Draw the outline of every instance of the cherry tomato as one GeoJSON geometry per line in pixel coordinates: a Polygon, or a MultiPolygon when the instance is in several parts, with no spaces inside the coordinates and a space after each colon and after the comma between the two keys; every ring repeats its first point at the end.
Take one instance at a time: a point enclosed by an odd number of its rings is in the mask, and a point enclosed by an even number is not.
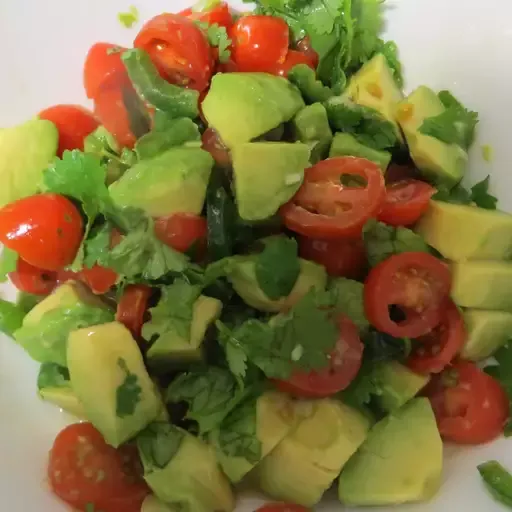
{"type": "Polygon", "coordinates": [[[110,43],[99,42],[93,45],[88,52],[84,66],[84,86],[88,98],[95,99],[100,87],[106,82],[113,80],[115,81],[118,77],[125,75],[126,69],[121,58],[122,54],[126,49],[110,43]]]}
{"type": "Polygon", "coordinates": [[[303,184],[291,201],[282,207],[280,211],[286,226],[291,230],[308,237],[327,239],[346,237],[360,238],[364,224],[369,218],[375,216],[381,207],[385,192],[384,179],[380,168],[374,163],[362,158],[350,157],[337,157],[322,161],[306,170],[303,184]],[[350,186],[341,184],[341,178],[357,178],[366,182],[362,187],[350,186]]]}
{"type": "Polygon", "coordinates": [[[415,372],[425,374],[441,372],[456,356],[463,346],[466,339],[466,332],[463,317],[454,303],[449,299],[443,304],[442,311],[441,323],[431,332],[419,338],[418,337],[416,348],[408,360],[407,366],[415,372]]]}
{"type": "Polygon", "coordinates": [[[465,361],[458,361],[438,376],[427,387],[426,393],[430,400],[435,414],[440,434],[446,440],[461,444],[479,444],[489,442],[501,434],[509,413],[509,403],[505,392],[496,380],[482,371],[473,363],[465,361]]]}
{"type": "Polygon", "coordinates": [[[40,112],[38,117],[52,122],[58,130],[59,136],[58,156],[61,158],[63,151],[77,149],[83,151],[84,143],[84,138],[96,129],[99,125],[98,121],[91,112],[81,106],[73,105],[58,105],[46,109],[40,112]]]}
{"type": "Polygon", "coordinates": [[[299,51],[293,50],[289,50],[289,51],[284,61],[278,63],[268,70],[273,74],[287,78],[289,71],[299,64],[304,64],[310,67],[311,69],[316,70],[315,66],[313,63],[312,59],[305,54],[299,51]]]}
{"type": "Polygon", "coordinates": [[[161,217],[155,221],[155,235],[159,240],[177,251],[184,253],[191,249],[196,243],[203,251],[206,247],[207,223],[204,218],[194,214],[188,213],[178,213],[167,217],[161,217]]]}
{"type": "Polygon", "coordinates": [[[282,18],[262,15],[249,15],[240,17],[231,29],[230,34],[233,43],[232,58],[239,71],[246,72],[270,72],[276,66],[284,62],[288,52],[289,40],[289,28],[287,24],[282,18]]]}
{"type": "Polygon", "coordinates": [[[68,426],[57,435],[49,455],[48,478],[52,491],[62,500],[79,510],[87,510],[92,506],[96,510],[107,512],[139,512],[143,501],[150,491],[142,477],[142,468],[136,448],[132,446],[123,446],[117,449],[106,444],[101,434],[89,423],[77,423],[68,426]]]}
{"type": "Polygon", "coordinates": [[[313,49],[310,38],[306,36],[299,41],[295,45],[297,50],[302,53],[310,60],[316,70],[318,66],[319,60],[319,56],[317,52],[313,49]]]}
{"type": "Polygon", "coordinates": [[[21,258],[30,264],[44,270],[58,270],[70,264],[74,259],[81,243],[83,232],[83,223],[81,215],[73,203],[63,196],[55,194],[46,193],[27,197],[9,204],[0,209],[0,242],[18,253],[21,258]]]}
{"type": "Polygon", "coordinates": [[[340,336],[330,359],[329,367],[321,371],[308,373],[300,372],[295,372],[288,381],[276,381],[278,388],[290,394],[302,397],[317,398],[330,396],[346,388],[356,376],[360,368],[364,348],[359,336],[358,330],[354,323],[342,315],[338,321],[340,336]]]}
{"type": "Polygon", "coordinates": [[[18,258],[16,269],[14,272],[9,273],[9,278],[13,285],[20,291],[36,295],[46,296],[53,291],[57,283],[57,276],[55,272],[47,271],[33,266],[22,259],[18,258]]]}
{"type": "Polygon", "coordinates": [[[387,224],[395,226],[408,226],[413,224],[418,221],[428,208],[430,199],[435,194],[436,189],[427,183],[419,180],[411,179],[394,182],[387,186],[385,199],[381,210],[378,216],[379,220],[387,224]]]}
{"type": "Polygon", "coordinates": [[[195,21],[199,21],[211,25],[217,24],[220,27],[224,27],[227,29],[232,25],[233,19],[228,4],[225,2],[219,2],[218,4],[209,9],[196,11],[192,8],[185,9],[179,13],[181,16],[185,16],[195,21]]]}
{"type": "Polygon", "coordinates": [[[210,153],[214,159],[217,165],[224,167],[231,167],[231,159],[230,152],[220,139],[216,132],[213,128],[209,128],[202,134],[202,148],[210,153]]]}
{"type": "Polygon", "coordinates": [[[416,338],[427,334],[439,324],[442,316],[442,307],[449,294],[451,285],[451,276],[448,266],[440,260],[429,254],[420,252],[406,252],[399,254],[393,255],[372,269],[367,277],[364,288],[364,298],[366,317],[375,328],[392,336],[401,338],[405,337],[416,338]],[[405,317],[403,321],[396,321],[391,318],[390,310],[391,306],[397,306],[405,317]]]}
{"type": "Polygon", "coordinates": [[[118,278],[118,274],[114,270],[96,264],[90,268],[83,268],[79,274],[79,278],[89,286],[93,293],[98,294],[103,294],[110,290],[117,282],[118,278]]]}
{"type": "Polygon", "coordinates": [[[144,285],[127,285],[117,307],[116,316],[116,320],[124,325],[130,330],[135,337],[140,337],[145,313],[147,309],[149,298],[151,294],[151,288],[144,285]]]}
{"type": "Polygon", "coordinates": [[[328,240],[317,239],[305,237],[299,237],[299,251],[302,258],[313,261],[320,264],[325,267],[329,275],[357,279],[361,277],[367,265],[365,246],[362,239],[350,239],[328,240]]]}
{"type": "Polygon", "coordinates": [[[134,46],[145,50],[150,56],[162,76],[171,83],[189,87],[196,90],[201,91],[207,88],[213,72],[214,64],[209,43],[203,31],[190,19],[178,15],[165,13],[152,18],[144,25],[134,41],[134,46]]]}
{"type": "Polygon", "coordinates": [[[270,503],[272,504],[267,504],[259,508],[256,512],[310,512],[310,510],[302,506],[293,504],[279,503],[270,503]]]}

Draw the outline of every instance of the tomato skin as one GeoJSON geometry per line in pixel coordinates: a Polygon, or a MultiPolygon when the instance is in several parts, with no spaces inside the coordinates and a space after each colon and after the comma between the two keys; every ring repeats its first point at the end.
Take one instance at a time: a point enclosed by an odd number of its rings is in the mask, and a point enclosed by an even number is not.
{"type": "Polygon", "coordinates": [[[227,29],[232,25],[233,19],[228,4],[225,2],[220,2],[219,4],[210,9],[203,11],[195,11],[191,8],[186,9],[178,13],[195,21],[198,21],[212,25],[216,24],[220,27],[224,27],[227,29]]]}
{"type": "Polygon", "coordinates": [[[273,74],[287,78],[289,71],[299,64],[304,64],[310,67],[311,69],[316,70],[315,66],[312,59],[305,54],[299,51],[293,50],[289,50],[284,62],[278,63],[269,70],[273,74]]]}
{"type": "Polygon", "coordinates": [[[20,291],[40,296],[45,296],[51,293],[57,284],[57,277],[56,273],[43,270],[32,265],[20,258],[18,258],[16,271],[9,273],[9,278],[13,285],[20,291]]]}
{"type": "Polygon", "coordinates": [[[127,285],[119,302],[116,313],[116,320],[124,325],[130,330],[135,337],[140,337],[145,313],[147,309],[149,298],[151,294],[151,287],[144,285],[127,285]]]}
{"type": "Polygon", "coordinates": [[[9,204],[0,209],[0,242],[18,253],[20,257],[28,263],[43,270],[57,271],[72,263],[81,243],[83,232],[83,223],[81,215],[73,203],[63,196],[55,194],[46,193],[27,197],[9,204]]]}
{"type": "Polygon", "coordinates": [[[267,504],[259,508],[256,512],[310,512],[310,510],[302,506],[294,504],[278,503],[270,503],[272,504],[267,504]]]}
{"type": "Polygon", "coordinates": [[[162,77],[171,83],[191,88],[201,92],[207,88],[213,72],[214,64],[209,44],[204,33],[191,19],[179,15],[164,13],[153,18],[144,25],[134,41],[134,47],[143,49],[147,52],[158,69],[162,77]]]}
{"type": "Polygon", "coordinates": [[[394,255],[373,268],[366,279],[364,289],[364,302],[366,316],[372,325],[379,330],[395,337],[417,338],[428,333],[440,323],[443,304],[449,295],[451,284],[451,276],[448,266],[440,260],[429,254],[418,252],[409,252],[394,255]],[[405,315],[405,320],[398,323],[391,319],[389,308],[393,305],[399,306],[405,315]]]}
{"type": "Polygon", "coordinates": [[[419,180],[411,179],[398,181],[387,186],[385,199],[381,210],[378,216],[378,220],[387,224],[394,226],[409,226],[417,222],[428,208],[431,197],[435,194],[436,189],[427,183],[419,180]]]}
{"type": "Polygon", "coordinates": [[[117,282],[119,276],[114,270],[96,264],[90,268],[84,268],[80,271],[79,276],[80,279],[87,284],[94,294],[103,294],[109,291],[117,282]]]}
{"type": "Polygon", "coordinates": [[[48,476],[51,489],[58,497],[70,505],[80,510],[87,510],[91,503],[95,510],[102,510],[106,512],[139,512],[144,499],[150,492],[142,477],[142,469],[135,446],[123,446],[117,449],[106,444],[101,434],[89,423],[76,423],[64,428],[57,436],[49,455],[48,476]]]}
{"type": "Polygon", "coordinates": [[[305,55],[311,62],[315,69],[318,67],[319,61],[319,56],[317,52],[313,48],[309,36],[306,36],[299,41],[295,45],[297,50],[305,55]]]}
{"type": "Polygon", "coordinates": [[[346,388],[356,376],[360,368],[364,347],[360,339],[357,327],[348,317],[341,316],[338,320],[340,336],[332,354],[329,367],[320,371],[307,373],[303,372],[295,372],[288,381],[275,380],[276,385],[279,389],[295,396],[311,398],[321,398],[331,396],[346,388]]]}
{"type": "Polygon", "coordinates": [[[206,219],[200,216],[189,213],[177,213],[167,217],[158,218],[155,222],[155,235],[159,240],[177,251],[184,253],[191,249],[193,245],[197,243],[203,250],[206,248],[207,224],[206,219]]]}
{"type": "Polygon", "coordinates": [[[473,445],[485,443],[491,441],[500,435],[508,418],[509,410],[509,403],[506,393],[495,379],[481,370],[473,363],[466,361],[457,361],[444,373],[438,376],[427,387],[427,395],[430,400],[434,411],[441,436],[446,440],[456,443],[473,445]]]}
{"type": "Polygon", "coordinates": [[[210,153],[214,159],[217,165],[224,167],[230,167],[232,163],[230,153],[226,146],[222,142],[213,128],[209,128],[205,130],[202,136],[202,148],[210,153]]]}

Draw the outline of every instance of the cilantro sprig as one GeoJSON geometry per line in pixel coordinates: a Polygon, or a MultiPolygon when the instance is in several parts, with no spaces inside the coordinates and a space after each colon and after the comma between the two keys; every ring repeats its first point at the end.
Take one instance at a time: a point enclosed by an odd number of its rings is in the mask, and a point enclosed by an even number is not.
{"type": "Polygon", "coordinates": [[[122,358],[118,358],[118,367],[121,369],[125,376],[123,382],[118,387],[116,391],[116,415],[120,418],[124,418],[133,415],[137,406],[141,400],[142,389],[139,384],[137,375],[131,372],[128,367],[126,361],[122,358]]]}

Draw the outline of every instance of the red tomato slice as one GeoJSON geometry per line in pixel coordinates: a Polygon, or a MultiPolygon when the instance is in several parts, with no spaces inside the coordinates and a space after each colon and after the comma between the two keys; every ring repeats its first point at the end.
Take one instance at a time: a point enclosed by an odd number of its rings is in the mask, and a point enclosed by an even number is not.
{"type": "Polygon", "coordinates": [[[117,282],[119,275],[113,270],[96,264],[91,268],[83,268],[79,275],[80,279],[87,284],[94,294],[104,294],[110,290],[117,282]]]}
{"type": "Polygon", "coordinates": [[[225,27],[227,29],[232,25],[233,19],[228,4],[225,2],[219,2],[218,4],[207,10],[194,10],[194,8],[189,8],[182,11],[179,14],[187,17],[195,21],[198,21],[212,25],[216,24],[221,27],[225,27]]]}
{"type": "Polygon", "coordinates": [[[75,105],[58,105],[46,109],[40,112],[38,117],[52,122],[56,126],[59,133],[59,137],[58,156],[61,158],[63,151],[77,149],[83,151],[84,147],[84,138],[92,132],[99,126],[99,122],[92,113],[85,108],[75,105]]]}
{"type": "Polygon", "coordinates": [[[395,182],[387,186],[385,199],[381,210],[378,216],[379,220],[387,224],[395,226],[408,226],[416,223],[429,207],[430,198],[435,194],[436,189],[427,183],[419,180],[410,179],[395,182]]]}
{"type": "Polygon", "coordinates": [[[224,167],[230,167],[232,163],[230,153],[226,146],[222,142],[213,128],[209,128],[202,134],[202,148],[210,153],[214,159],[217,165],[224,167]]]}
{"type": "Polygon", "coordinates": [[[44,270],[31,265],[22,259],[18,257],[16,271],[9,273],[9,278],[13,285],[20,291],[36,295],[46,296],[51,293],[57,284],[57,273],[44,270]]]}
{"type": "Polygon", "coordinates": [[[362,239],[352,239],[326,240],[303,237],[299,237],[299,253],[302,258],[313,261],[320,264],[325,267],[329,275],[357,279],[362,276],[367,266],[366,253],[365,247],[362,239]]]}
{"type": "Polygon", "coordinates": [[[134,47],[144,49],[150,56],[162,76],[171,83],[189,87],[198,91],[202,91],[208,87],[214,66],[210,46],[204,33],[192,20],[179,15],[165,13],[157,16],[148,21],[142,28],[134,42],[134,47]]]}
{"type": "Polygon", "coordinates": [[[143,501],[150,491],[142,477],[142,468],[136,448],[132,446],[123,446],[117,449],[106,444],[101,434],[89,423],[76,423],[68,426],[57,435],[50,453],[48,468],[48,478],[52,491],[61,499],[76,509],[87,510],[92,505],[94,509],[106,512],[139,512],[143,501]]]}
{"type": "Polygon", "coordinates": [[[315,69],[318,67],[319,60],[319,56],[317,52],[313,49],[310,38],[306,36],[296,43],[296,49],[300,52],[304,54],[312,63],[315,69]]]}
{"type": "Polygon", "coordinates": [[[459,361],[429,384],[426,391],[434,411],[441,436],[446,440],[461,444],[479,444],[489,442],[500,435],[507,420],[509,412],[509,403],[505,392],[496,380],[479,369],[473,362],[459,361]]]}
{"type": "Polygon", "coordinates": [[[307,373],[295,372],[288,381],[276,381],[278,388],[290,394],[302,397],[319,398],[330,396],[346,388],[356,376],[360,368],[364,347],[360,339],[358,330],[354,323],[346,317],[342,316],[338,322],[340,335],[334,351],[331,355],[329,367],[321,371],[307,373]]]}
{"type": "Polygon", "coordinates": [[[130,330],[135,337],[140,337],[145,313],[147,309],[148,303],[151,293],[151,288],[144,285],[127,285],[119,302],[116,313],[116,320],[124,325],[130,330]]]}
{"type": "Polygon", "coordinates": [[[367,318],[374,327],[383,332],[395,337],[417,338],[428,333],[440,323],[442,312],[442,307],[449,295],[451,284],[451,276],[448,266],[440,260],[429,254],[418,252],[407,252],[392,256],[372,269],[365,282],[364,293],[365,310],[367,318]],[[399,322],[393,320],[390,315],[390,306],[397,306],[406,318],[399,322]]]}
{"type": "Polygon", "coordinates": [[[273,503],[271,504],[267,504],[259,508],[256,512],[310,512],[310,510],[302,506],[293,504],[279,503],[273,503]]]}
{"type": "Polygon", "coordinates": [[[41,269],[55,271],[63,268],[73,262],[81,242],[83,233],[83,223],[81,215],[73,203],[63,196],[55,194],[46,193],[27,197],[9,204],[0,209],[0,242],[18,253],[21,258],[30,264],[41,269]]]}
{"type": "Polygon", "coordinates": [[[286,226],[291,230],[308,237],[327,239],[347,237],[360,238],[363,226],[369,218],[375,216],[380,209],[385,194],[384,179],[380,168],[374,163],[362,158],[350,157],[338,157],[325,160],[307,169],[303,184],[291,201],[282,207],[280,211],[286,226]],[[341,184],[341,178],[358,178],[366,183],[360,187],[341,184]]]}
{"type": "Polygon", "coordinates": [[[299,64],[304,64],[310,67],[311,69],[316,70],[313,60],[304,53],[299,51],[293,50],[289,50],[287,55],[284,61],[278,63],[268,70],[273,74],[287,78],[289,71],[299,64]]]}
{"type": "Polygon", "coordinates": [[[441,322],[433,331],[417,339],[418,344],[414,351],[407,361],[407,366],[415,372],[425,374],[441,372],[456,356],[464,345],[467,336],[463,318],[457,307],[449,298],[443,305],[441,322]]]}
{"type": "Polygon", "coordinates": [[[177,251],[184,253],[197,244],[199,249],[206,250],[207,223],[205,218],[189,213],[178,213],[167,217],[161,217],[155,221],[155,235],[159,240],[177,251]]]}
{"type": "Polygon", "coordinates": [[[275,66],[284,62],[288,52],[289,42],[289,28],[287,24],[282,18],[262,15],[249,15],[240,17],[231,29],[230,36],[233,42],[232,58],[239,71],[246,72],[271,72],[275,66]]]}

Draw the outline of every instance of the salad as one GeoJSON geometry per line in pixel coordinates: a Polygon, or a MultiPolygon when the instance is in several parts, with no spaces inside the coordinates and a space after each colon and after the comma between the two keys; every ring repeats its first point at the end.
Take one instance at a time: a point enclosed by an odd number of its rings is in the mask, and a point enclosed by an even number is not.
{"type": "MultiPolygon", "coordinates": [[[[20,292],[16,303],[0,300],[0,327],[39,364],[38,395],[77,418],[58,435],[50,451],[47,474],[51,491],[75,510],[87,512],[229,512],[235,510],[236,490],[246,484],[262,491],[269,501],[259,512],[308,512],[335,486],[341,507],[390,505],[430,500],[442,486],[443,443],[478,445],[511,434],[512,366],[512,216],[497,209],[497,199],[489,192],[489,177],[467,189],[462,185],[479,118],[450,92],[421,87],[405,95],[397,45],[381,38],[383,6],[380,0],[258,0],[254,11],[238,14],[223,1],[209,0],[179,13],[162,13],[143,24],[130,49],[99,41],[90,48],[84,64],[84,88],[95,109],[56,104],[19,126],[0,129],[0,278],[13,284],[20,292]]],[[[493,497],[512,507],[512,476],[496,461],[485,461],[478,468],[493,497]]],[[[128,24],[135,22],[136,9],[119,17],[128,24]]]]}

